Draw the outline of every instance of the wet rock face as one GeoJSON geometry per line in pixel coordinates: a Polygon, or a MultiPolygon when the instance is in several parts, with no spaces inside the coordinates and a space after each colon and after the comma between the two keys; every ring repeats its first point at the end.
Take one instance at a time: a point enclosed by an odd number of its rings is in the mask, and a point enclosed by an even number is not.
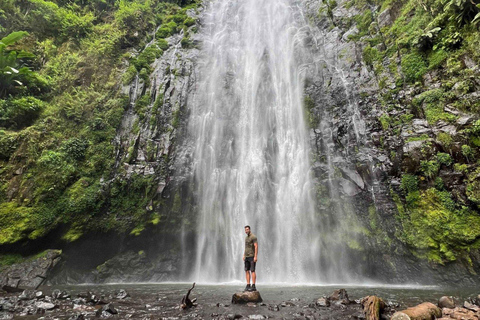
{"type": "MultiPolygon", "coordinates": [[[[36,289],[42,284],[49,275],[53,268],[59,263],[61,252],[60,250],[47,250],[42,255],[42,256],[35,259],[10,266],[0,274],[0,286],[6,291],[16,291],[12,289],[19,289],[19,291],[24,291],[21,289],[36,289]]],[[[30,299],[30,294],[27,290],[23,295],[25,299],[30,299]]]]}

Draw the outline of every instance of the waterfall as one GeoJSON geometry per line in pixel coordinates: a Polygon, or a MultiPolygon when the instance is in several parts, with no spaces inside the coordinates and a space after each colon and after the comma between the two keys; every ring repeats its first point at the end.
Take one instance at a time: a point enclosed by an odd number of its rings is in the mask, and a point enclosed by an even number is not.
{"type": "Polygon", "coordinates": [[[303,19],[294,3],[289,0],[218,0],[207,3],[202,32],[203,40],[199,63],[199,78],[194,96],[190,103],[189,132],[195,141],[194,170],[198,207],[196,255],[192,277],[198,281],[210,282],[243,280],[244,225],[250,225],[259,242],[258,273],[262,282],[312,282],[321,280],[320,259],[321,222],[316,217],[309,154],[309,135],[303,105],[304,77],[300,68],[304,54],[302,29],[303,19]]]}

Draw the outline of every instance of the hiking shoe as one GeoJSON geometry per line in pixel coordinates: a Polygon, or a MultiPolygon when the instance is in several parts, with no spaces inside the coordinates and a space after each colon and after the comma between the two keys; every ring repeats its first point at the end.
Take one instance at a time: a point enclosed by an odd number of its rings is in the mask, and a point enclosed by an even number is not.
{"type": "Polygon", "coordinates": [[[244,292],[247,291],[251,291],[251,287],[250,284],[247,284],[244,290],[244,292]]]}
{"type": "Polygon", "coordinates": [[[254,292],[252,291],[257,291],[254,283],[250,288],[250,291],[254,292]]]}

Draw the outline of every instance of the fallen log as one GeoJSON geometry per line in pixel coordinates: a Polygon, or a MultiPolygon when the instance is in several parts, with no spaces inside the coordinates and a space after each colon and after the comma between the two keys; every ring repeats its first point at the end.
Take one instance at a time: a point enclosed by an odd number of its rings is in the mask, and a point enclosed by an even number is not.
{"type": "Polygon", "coordinates": [[[192,300],[189,299],[189,296],[191,292],[194,288],[195,287],[195,283],[193,283],[192,288],[189,289],[187,293],[182,299],[181,308],[184,309],[190,308],[194,306],[197,299],[195,298],[192,300]]]}
{"type": "Polygon", "coordinates": [[[376,296],[367,296],[362,299],[361,303],[363,306],[364,313],[366,317],[366,320],[380,320],[380,313],[385,309],[386,305],[384,301],[380,298],[376,296]]]}
{"type": "Polygon", "coordinates": [[[397,312],[392,316],[391,320],[433,320],[437,318],[442,318],[442,312],[440,308],[433,304],[428,302],[426,302],[413,307],[397,312]]]}

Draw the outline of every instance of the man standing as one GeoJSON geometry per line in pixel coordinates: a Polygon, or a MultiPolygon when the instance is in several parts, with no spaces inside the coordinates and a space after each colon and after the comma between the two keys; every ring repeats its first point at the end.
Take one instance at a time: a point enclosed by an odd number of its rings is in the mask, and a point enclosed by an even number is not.
{"type": "Polygon", "coordinates": [[[251,233],[250,226],[246,225],[245,228],[245,232],[247,236],[245,240],[245,249],[243,259],[245,264],[245,268],[247,285],[244,291],[256,291],[255,282],[256,284],[256,277],[255,268],[257,260],[258,248],[257,237],[251,233]],[[252,279],[252,287],[250,284],[250,279],[252,279]]]}

